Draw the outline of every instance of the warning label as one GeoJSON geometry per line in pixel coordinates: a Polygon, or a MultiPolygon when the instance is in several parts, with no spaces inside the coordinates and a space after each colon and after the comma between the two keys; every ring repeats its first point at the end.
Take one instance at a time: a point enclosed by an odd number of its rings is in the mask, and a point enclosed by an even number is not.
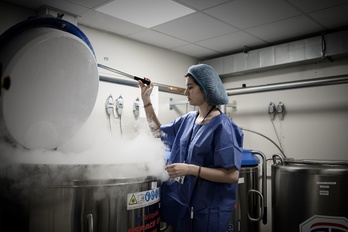
{"type": "Polygon", "coordinates": [[[127,210],[131,210],[139,208],[142,208],[156,203],[159,202],[160,198],[159,193],[159,188],[155,188],[150,190],[141,192],[127,194],[127,210]]]}
{"type": "Polygon", "coordinates": [[[133,194],[129,202],[129,205],[133,205],[137,204],[137,201],[135,195],[133,194]]]}
{"type": "Polygon", "coordinates": [[[143,215],[144,222],[140,225],[138,225],[134,227],[128,229],[128,232],[159,232],[160,230],[160,218],[158,208],[157,210],[148,214],[143,215]]]}

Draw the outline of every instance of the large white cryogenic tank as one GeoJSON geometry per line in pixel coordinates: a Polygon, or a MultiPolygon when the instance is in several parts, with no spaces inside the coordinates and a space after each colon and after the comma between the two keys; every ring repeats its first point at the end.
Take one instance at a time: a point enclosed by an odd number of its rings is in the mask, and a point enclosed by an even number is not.
{"type": "Polygon", "coordinates": [[[0,59],[3,69],[3,76],[11,79],[11,87],[6,91],[2,91],[1,102],[1,112],[8,132],[16,142],[29,149],[54,149],[68,140],[78,131],[88,118],[93,109],[97,96],[99,81],[97,65],[93,49],[85,35],[74,25],[62,19],[41,17],[26,20],[12,27],[3,33],[0,38],[0,59]]]}

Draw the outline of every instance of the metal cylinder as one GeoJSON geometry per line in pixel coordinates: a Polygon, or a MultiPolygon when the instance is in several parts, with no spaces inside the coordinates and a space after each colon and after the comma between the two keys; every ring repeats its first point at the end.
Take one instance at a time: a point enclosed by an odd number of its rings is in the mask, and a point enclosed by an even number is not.
{"type": "Polygon", "coordinates": [[[266,199],[267,198],[266,193],[267,188],[266,183],[266,159],[262,152],[249,150],[243,150],[242,166],[239,175],[238,190],[237,194],[235,207],[233,215],[231,221],[231,231],[236,232],[256,232],[260,231],[260,222],[262,219],[265,225],[267,222],[267,217],[265,213],[267,204],[266,199]],[[262,190],[260,183],[260,162],[256,155],[260,155],[263,160],[262,167],[262,190]]]}
{"type": "Polygon", "coordinates": [[[348,231],[348,202],[346,198],[348,194],[348,162],[344,161],[306,160],[283,159],[274,157],[274,163],[272,167],[272,231],[276,232],[280,231],[285,232],[290,232],[297,231],[301,232],[320,231],[348,231]]]}
{"type": "Polygon", "coordinates": [[[260,204],[259,199],[255,196],[248,196],[248,192],[251,190],[259,190],[259,166],[253,167],[242,167],[240,171],[239,183],[238,186],[238,192],[236,200],[235,209],[232,218],[233,232],[242,231],[252,231],[256,232],[260,231],[260,223],[249,220],[248,216],[248,212],[251,212],[251,216],[256,217],[260,216],[256,214],[259,212],[258,208],[260,204]]]}
{"type": "Polygon", "coordinates": [[[82,179],[85,165],[78,165],[73,167],[69,165],[63,165],[51,167],[45,164],[43,168],[36,165],[21,165],[21,167],[7,169],[7,175],[0,178],[0,231],[47,232],[51,231],[72,232],[91,231],[106,232],[129,232],[142,231],[147,232],[160,230],[159,200],[160,202],[159,189],[160,184],[155,178],[149,177],[108,179],[82,179]],[[79,175],[70,176],[72,169],[79,175]],[[29,178],[22,178],[24,173],[29,178]]]}

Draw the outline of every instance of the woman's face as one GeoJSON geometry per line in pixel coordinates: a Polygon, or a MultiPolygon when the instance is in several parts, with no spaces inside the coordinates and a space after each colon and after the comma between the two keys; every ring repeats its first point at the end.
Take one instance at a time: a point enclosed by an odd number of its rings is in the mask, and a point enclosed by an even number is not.
{"type": "Polygon", "coordinates": [[[205,102],[205,98],[203,90],[201,88],[195,81],[191,76],[187,76],[186,79],[186,87],[185,94],[188,98],[189,103],[194,106],[198,106],[204,103],[205,102]]]}

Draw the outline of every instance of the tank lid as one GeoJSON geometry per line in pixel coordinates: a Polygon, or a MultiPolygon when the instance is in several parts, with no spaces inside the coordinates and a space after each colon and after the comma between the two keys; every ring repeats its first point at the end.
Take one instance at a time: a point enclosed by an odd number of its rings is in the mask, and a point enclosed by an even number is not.
{"type": "Polygon", "coordinates": [[[0,62],[3,66],[3,77],[9,76],[13,84],[1,97],[0,109],[1,113],[1,124],[5,124],[1,130],[5,130],[5,135],[13,144],[17,143],[30,150],[38,149],[55,150],[75,135],[91,115],[97,99],[99,83],[98,69],[93,48],[85,35],[78,27],[62,19],[45,17],[34,17],[21,22],[13,26],[0,35],[0,62]]]}
{"type": "Polygon", "coordinates": [[[300,165],[314,165],[318,166],[325,165],[323,166],[330,165],[340,165],[348,166],[348,161],[340,160],[327,160],[309,159],[284,159],[284,162],[287,164],[300,165]]]}
{"type": "Polygon", "coordinates": [[[257,166],[260,162],[258,158],[253,154],[251,149],[243,149],[242,161],[241,166],[257,166]]]}

